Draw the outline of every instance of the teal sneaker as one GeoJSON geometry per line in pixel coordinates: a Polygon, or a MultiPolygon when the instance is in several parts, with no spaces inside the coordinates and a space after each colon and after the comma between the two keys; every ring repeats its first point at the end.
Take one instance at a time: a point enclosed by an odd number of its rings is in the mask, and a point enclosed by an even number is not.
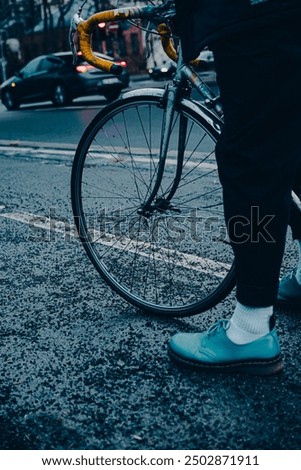
{"type": "Polygon", "coordinates": [[[284,276],[280,281],[278,290],[277,303],[281,304],[285,304],[294,307],[301,308],[301,286],[298,282],[296,276],[296,268],[292,272],[284,276]]]}
{"type": "Polygon", "coordinates": [[[269,375],[279,373],[283,368],[283,362],[280,355],[280,347],[277,332],[273,329],[265,336],[245,345],[237,345],[228,339],[226,332],[229,327],[229,320],[224,319],[219,321],[210,327],[207,332],[199,333],[179,333],[173,336],[169,344],[169,355],[179,364],[192,367],[200,370],[207,371],[244,372],[256,375],[269,375]]]}

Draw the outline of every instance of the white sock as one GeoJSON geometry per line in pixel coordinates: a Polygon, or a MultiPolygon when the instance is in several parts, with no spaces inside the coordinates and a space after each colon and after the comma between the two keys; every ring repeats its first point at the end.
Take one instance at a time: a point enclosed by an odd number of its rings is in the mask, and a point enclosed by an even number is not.
{"type": "Polygon", "coordinates": [[[297,282],[301,285],[301,240],[297,240],[298,249],[299,253],[299,258],[297,266],[296,275],[297,282]]]}
{"type": "Polygon", "coordinates": [[[268,334],[270,330],[269,325],[269,320],[273,313],[273,306],[256,308],[258,307],[253,307],[245,306],[237,302],[234,312],[230,320],[230,325],[226,333],[228,337],[233,343],[243,345],[241,344],[246,344],[256,340],[268,334]]]}

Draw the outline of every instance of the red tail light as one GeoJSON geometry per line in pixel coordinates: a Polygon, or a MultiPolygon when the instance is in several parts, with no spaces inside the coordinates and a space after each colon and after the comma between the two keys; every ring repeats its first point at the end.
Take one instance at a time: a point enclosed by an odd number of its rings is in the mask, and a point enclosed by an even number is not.
{"type": "Polygon", "coordinates": [[[123,60],[121,61],[116,62],[117,64],[123,67],[127,67],[127,62],[123,60]]]}
{"type": "Polygon", "coordinates": [[[76,68],[77,72],[81,73],[85,73],[90,70],[95,68],[91,65],[87,65],[89,64],[85,65],[78,65],[76,68]]]}

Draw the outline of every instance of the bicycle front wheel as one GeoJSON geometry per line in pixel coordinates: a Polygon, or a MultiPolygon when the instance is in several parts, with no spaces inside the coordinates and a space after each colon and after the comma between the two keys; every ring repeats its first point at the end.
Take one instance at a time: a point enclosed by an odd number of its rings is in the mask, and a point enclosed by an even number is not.
{"type": "Polygon", "coordinates": [[[213,306],[224,298],[234,286],[233,254],[228,242],[224,225],[222,194],[215,159],[215,144],[218,131],[209,120],[202,117],[196,106],[191,110],[187,100],[178,106],[175,112],[163,178],[156,196],[157,209],[146,213],[141,208],[150,195],[158,175],[161,136],[164,111],[164,98],[157,93],[153,95],[129,96],[109,105],[96,116],[83,135],[78,147],[72,168],[72,205],[79,236],[90,259],[105,281],[120,295],[135,306],[152,313],[176,316],[186,316],[199,313],[213,306]],[[184,118],[186,123],[184,153],[181,178],[171,200],[164,204],[168,199],[176,175],[179,140],[180,122],[184,118]]]}

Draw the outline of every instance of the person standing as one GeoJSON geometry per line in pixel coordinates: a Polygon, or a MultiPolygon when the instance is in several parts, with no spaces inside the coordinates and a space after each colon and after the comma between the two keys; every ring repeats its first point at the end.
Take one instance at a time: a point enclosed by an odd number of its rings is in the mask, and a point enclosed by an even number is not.
{"type": "Polygon", "coordinates": [[[293,187],[300,192],[301,164],[301,142],[298,137],[301,129],[301,2],[297,0],[188,0],[184,2],[176,0],[176,23],[181,39],[184,60],[188,62],[197,57],[200,51],[207,45],[213,50],[220,94],[224,112],[224,126],[216,147],[216,156],[220,178],[223,189],[225,218],[232,247],[234,252],[237,280],[237,302],[231,318],[218,321],[205,332],[192,334],[178,333],[169,341],[170,356],[177,362],[204,370],[240,371],[263,375],[273,374],[282,371],[283,365],[278,337],[275,328],[273,307],[276,301],[301,303],[301,216],[291,202],[291,191],[293,187]],[[299,262],[294,272],[282,279],[279,286],[280,268],[284,250],[287,227],[290,220],[294,235],[299,247],[299,262]]]}

